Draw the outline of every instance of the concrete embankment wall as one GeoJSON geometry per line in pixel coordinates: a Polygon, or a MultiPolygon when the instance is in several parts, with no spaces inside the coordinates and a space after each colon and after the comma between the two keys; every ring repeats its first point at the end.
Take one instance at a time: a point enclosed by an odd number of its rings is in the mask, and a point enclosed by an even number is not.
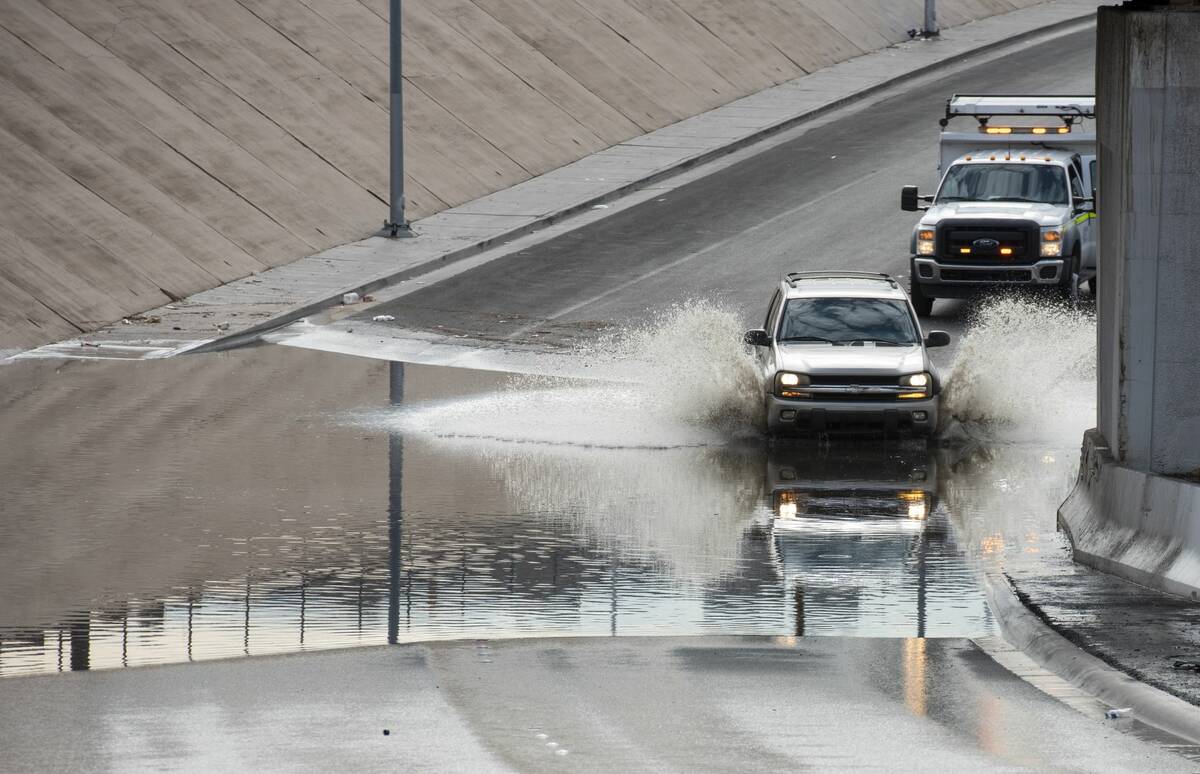
{"type": "MultiPolygon", "coordinates": [[[[380,226],[387,212],[387,0],[0,0],[0,225],[0,348],[32,346],[76,333],[367,234],[380,226]]],[[[907,38],[906,30],[921,27],[923,0],[407,0],[404,4],[408,194],[411,218],[419,218],[556,168],[577,158],[764,88],[907,38]]],[[[951,26],[1042,2],[1038,0],[940,0],[939,24],[951,26]]]]}

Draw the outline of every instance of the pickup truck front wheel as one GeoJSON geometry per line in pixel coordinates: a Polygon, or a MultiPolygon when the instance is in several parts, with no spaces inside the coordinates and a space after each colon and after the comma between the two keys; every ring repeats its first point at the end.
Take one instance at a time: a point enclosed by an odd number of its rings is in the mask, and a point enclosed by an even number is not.
{"type": "Polygon", "coordinates": [[[915,266],[910,276],[910,284],[909,293],[911,301],[915,311],[919,317],[927,317],[931,315],[934,298],[925,295],[918,280],[916,278],[915,266]]]}

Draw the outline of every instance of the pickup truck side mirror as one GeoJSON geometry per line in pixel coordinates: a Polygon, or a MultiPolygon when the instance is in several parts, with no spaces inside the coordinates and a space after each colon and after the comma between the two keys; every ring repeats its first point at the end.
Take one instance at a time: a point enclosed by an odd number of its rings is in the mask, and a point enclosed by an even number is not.
{"type": "Polygon", "coordinates": [[[929,348],[942,347],[949,345],[951,342],[951,336],[945,331],[931,331],[927,336],[925,340],[925,346],[929,348]]]}
{"type": "Polygon", "coordinates": [[[1095,201],[1094,197],[1080,197],[1075,199],[1074,204],[1074,210],[1076,213],[1089,212],[1095,212],[1095,201]]]}
{"type": "Polygon", "coordinates": [[[933,195],[919,195],[917,186],[903,186],[901,193],[901,209],[905,211],[918,211],[927,210],[929,207],[921,206],[920,201],[929,202],[933,200],[933,195]]]}
{"type": "Polygon", "coordinates": [[[754,329],[746,332],[743,337],[744,343],[753,346],[758,346],[762,347],[769,346],[771,342],[770,338],[765,330],[761,329],[754,329]]]}

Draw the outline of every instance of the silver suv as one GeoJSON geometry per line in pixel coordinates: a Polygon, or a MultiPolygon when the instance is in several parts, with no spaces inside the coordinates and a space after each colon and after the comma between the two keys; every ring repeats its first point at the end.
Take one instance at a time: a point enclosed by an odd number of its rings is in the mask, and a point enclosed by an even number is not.
{"type": "Polygon", "coordinates": [[[767,423],[770,434],[875,431],[929,435],[937,428],[940,383],[925,348],[949,345],[949,333],[935,330],[924,338],[907,294],[889,275],[860,272],[800,272],[786,275],[771,300],[763,328],[747,331],[743,340],[754,348],[764,378],[767,423]]]}

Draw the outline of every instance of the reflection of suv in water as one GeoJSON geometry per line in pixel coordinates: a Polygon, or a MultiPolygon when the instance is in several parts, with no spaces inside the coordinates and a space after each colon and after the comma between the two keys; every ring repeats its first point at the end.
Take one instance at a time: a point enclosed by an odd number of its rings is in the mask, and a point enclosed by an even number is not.
{"type": "Polygon", "coordinates": [[[890,276],[861,272],[801,272],[786,275],[769,304],[763,328],[748,331],[743,340],[754,347],[764,379],[768,430],[773,434],[873,430],[928,435],[936,428],[940,385],[925,348],[949,344],[949,334],[936,330],[924,338],[907,295],[890,276]]]}

